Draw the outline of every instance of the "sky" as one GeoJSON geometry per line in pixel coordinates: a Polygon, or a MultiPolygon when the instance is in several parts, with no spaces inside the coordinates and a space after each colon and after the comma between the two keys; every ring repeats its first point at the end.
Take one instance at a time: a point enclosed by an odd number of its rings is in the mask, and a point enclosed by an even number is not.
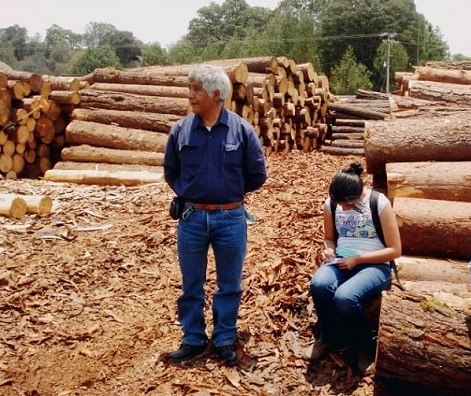
{"type": "MultiPolygon", "coordinates": [[[[190,20],[197,17],[197,10],[210,4],[211,0],[8,0],[6,4],[2,4],[0,15],[0,28],[18,25],[27,29],[30,37],[39,34],[44,38],[47,28],[55,24],[65,29],[81,34],[85,33],[85,26],[91,22],[100,22],[112,24],[118,30],[129,31],[133,33],[135,37],[146,43],[159,42],[164,48],[176,42],[187,33],[190,20]]],[[[450,48],[451,54],[460,53],[471,57],[471,0],[415,0],[416,8],[432,25],[439,28],[450,48]]],[[[259,6],[274,10],[281,0],[245,0],[251,6],[259,6]]],[[[222,4],[225,0],[214,0],[215,3],[222,4]]]]}

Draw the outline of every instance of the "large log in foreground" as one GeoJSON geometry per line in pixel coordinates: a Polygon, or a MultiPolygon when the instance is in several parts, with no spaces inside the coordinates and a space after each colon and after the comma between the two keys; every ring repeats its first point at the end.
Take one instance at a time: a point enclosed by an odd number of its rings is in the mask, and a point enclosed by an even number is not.
{"type": "Polygon", "coordinates": [[[397,388],[411,392],[406,394],[426,394],[430,396],[455,395],[468,395],[471,388],[471,360],[469,307],[471,303],[471,284],[453,284],[449,286],[442,282],[417,282],[423,284],[415,286],[413,292],[392,291],[383,293],[375,368],[375,378],[397,388]]]}
{"type": "Polygon", "coordinates": [[[399,162],[386,164],[387,181],[388,189],[388,196],[391,201],[396,197],[408,197],[455,201],[471,202],[471,161],[447,162],[432,162],[423,161],[419,162],[399,162]]]}
{"type": "Polygon", "coordinates": [[[470,279],[467,267],[469,260],[455,260],[442,258],[432,257],[402,256],[395,260],[401,282],[406,285],[408,281],[430,281],[439,282],[445,280],[449,283],[469,283],[470,279]]]}
{"type": "Polygon", "coordinates": [[[471,161],[471,133],[471,110],[452,112],[451,114],[429,115],[425,117],[415,117],[411,119],[396,119],[384,122],[368,121],[365,130],[365,156],[368,174],[386,174],[385,164],[391,162],[442,161],[471,161]]]}
{"type": "Polygon", "coordinates": [[[397,197],[394,201],[393,207],[401,236],[403,254],[410,255],[444,257],[469,260],[471,241],[471,202],[454,202],[439,200],[397,197]]]}

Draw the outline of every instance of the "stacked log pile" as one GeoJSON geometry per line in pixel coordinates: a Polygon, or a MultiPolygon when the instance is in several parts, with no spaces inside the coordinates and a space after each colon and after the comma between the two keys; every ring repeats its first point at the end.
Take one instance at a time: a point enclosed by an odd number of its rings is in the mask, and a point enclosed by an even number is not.
{"type": "Polygon", "coordinates": [[[75,78],[44,76],[33,73],[17,71],[10,69],[3,69],[0,73],[0,174],[8,179],[14,179],[18,177],[37,177],[44,174],[47,170],[52,168],[54,161],[60,154],[61,149],[65,146],[66,142],[64,131],[68,122],[67,114],[63,112],[62,105],[77,105],[80,101],[79,90],[88,85],[75,78]]]}
{"type": "Polygon", "coordinates": [[[444,102],[467,107],[471,106],[471,69],[468,62],[429,62],[424,66],[416,67],[414,73],[400,72],[395,72],[395,84],[399,87],[398,94],[404,96],[425,100],[444,102]]]}
{"type": "MultiPolygon", "coordinates": [[[[59,178],[58,174],[85,168],[99,170],[134,170],[138,165],[160,173],[167,136],[173,123],[190,112],[187,97],[188,73],[194,65],[158,66],[132,69],[121,71],[112,68],[98,69],[81,79],[89,83],[91,88],[80,90],[81,102],[69,110],[71,120],[66,129],[65,134],[68,146],[62,150],[61,160],[45,176],[59,178]]],[[[267,156],[274,152],[296,149],[310,151],[318,148],[326,133],[326,118],[330,93],[327,79],[317,74],[311,63],[297,64],[285,57],[260,57],[251,58],[211,61],[225,69],[232,83],[232,94],[225,103],[225,107],[238,113],[254,126],[267,156]]]]}
{"type": "Polygon", "coordinates": [[[471,309],[471,289],[467,268],[470,257],[471,235],[471,133],[471,110],[463,101],[449,100],[449,96],[438,95],[431,101],[424,96],[414,98],[397,96],[397,103],[414,111],[416,115],[426,109],[425,115],[400,120],[396,117],[384,122],[368,121],[365,133],[365,152],[367,171],[373,175],[374,188],[384,191],[392,201],[400,231],[404,256],[398,260],[399,274],[406,287],[406,292],[389,292],[384,294],[381,308],[375,371],[376,379],[392,385],[437,394],[465,395],[471,385],[471,353],[469,329],[469,313],[471,309]],[[424,370],[428,375],[416,375],[424,370]]]}
{"type": "Polygon", "coordinates": [[[321,151],[335,155],[364,155],[364,139],[365,125],[368,120],[385,120],[394,109],[393,102],[386,96],[374,92],[358,90],[356,96],[342,96],[334,97],[328,104],[328,111],[327,121],[328,127],[326,137],[320,148],[321,151]]]}

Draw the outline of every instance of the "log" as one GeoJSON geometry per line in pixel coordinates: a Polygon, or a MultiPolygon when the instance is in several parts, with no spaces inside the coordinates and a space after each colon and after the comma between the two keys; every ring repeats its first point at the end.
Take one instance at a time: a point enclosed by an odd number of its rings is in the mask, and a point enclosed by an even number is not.
{"type": "Polygon", "coordinates": [[[331,146],[337,147],[352,148],[359,148],[363,149],[364,145],[364,141],[362,140],[335,140],[331,142],[331,146]]]}
{"type": "Polygon", "coordinates": [[[418,282],[416,281],[437,282],[445,280],[449,283],[469,283],[470,279],[467,267],[467,261],[459,260],[454,260],[445,258],[410,256],[404,255],[395,260],[401,282],[405,284],[409,281],[418,282]]]}
{"type": "Polygon", "coordinates": [[[39,92],[44,82],[42,76],[38,74],[24,71],[18,71],[11,69],[5,69],[1,72],[8,77],[9,80],[16,80],[25,81],[29,83],[33,92],[39,92]]]}
{"type": "Polygon", "coordinates": [[[163,114],[170,114],[183,116],[191,113],[191,108],[187,99],[179,98],[168,98],[121,93],[94,90],[90,89],[80,91],[81,98],[80,107],[83,108],[93,109],[97,108],[102,109],[149,112],[163,114]]]}
{"type": "Polygon", "coordinates": [[[61,159],[64,161],[87,162],[123,164],[143,164],[155,166],[162,166],[164,153],[134,150],[120,150],[101,147],[95,147],[84,144],[84,145],[65,147],[61,152],[61,159]]]}
{"type": "Polygon", "coordinates": [[[320,151],[326,153],[334,155],[346,155],[363,156],[364,154],[364,150],[365,149],[361,148],[339,147],[323,145],[320,149],[320,151]]]}
{"type": "Polygon", "coordinates": [[[385,120],[387,116],[385,113],[364,108],[361,108],[357,106],[348,104],[336,103],[329,102],[327,106],[328,110],[335,111],[352,115],[362,119],[375,120],[385,120]]]}
{"type": "Polygon", "coordinates": [[[468,395],[471,384],[471,354],[469,330],[469,309],[471,302],[471,285],[461,284],[453,284],[449,288],[444,282],[429,282],[408,292],[392,291],[383,293],[375,365],[375,379],[397,389],[406,389],[413,394],[442,395],[468,395]]]}
{"type": "Polygon", "coordinates": [[[89,184],[108,185],[119,185],[132,186],[160,182],[162,178],[162,174],[145,171],[111,171],[89,170],[81,170],[77,171],[73,170],[68,170],[50,169],[45,172],[44,176],[44,180],[59,182],[67,182],[91,185],[89,184]]]}
{"type": "Polygon", "coordinates": [[[86,144],[94,146],[128,150],[138,150],[164,153],[167,141],[167,135],[162,133],[147,131],[138,129],[124,128],[116,126],[83,121],[74,120],[67,126],[65,135],[67,142],[73,145],[86,144]]]}
{"type": "Polygon", "coordinates": [[[99,82],[104,83],[132,84],[155,85],[187,87],[188,87],[188,80],[187,76],[181,76],[165,75],[154,73],[134,73],[131,71],[120,71],[112,67],[105,68],[97,68],[91,75],[87,75],[87,79],[91,83],[99,82]]]}
{"type": "Polygon", "coordinates": [[[124,111],[104,109],[89,109],[77,108],[73,110],[71,117],[74,120],[88,121],[97,123],[120,126],[127,128],[131,128],[140,129],[164,133],[168,133],[175,122],[179,120],[181,116],[169,114],[162,114],[134,111],[124,111]]]}
{"type": "Polygon", "coordinates": [[[114,164],[108,163],[86,162],[60,161],[55,164],[53,169],[60,170],[73,170],[77,171],[84,170],[111,171],[115,172],[118,171],[146,171],[154,173],[158,173],[163,174],[163,166],[155,166],[140,164],[114,164]]]}
{"type": "Polygon", "coordinates": [[[73,77],[57,76],[43,75],[42,77],[44,82],[50,85],[51,90],[60,91],[76,91],[80,90],[80,82],[77,78],[73,77]]]}
{"type": "Polygon", "coordinates": [[[27,210],[27,206],[25,200],[16,195],[10,194],[0,194],[0,214],[4,216],[19,219],[23,218],[27,210]]]}
{"type": "Polygon", "coordinates": [[[445,83],[426,81],[410,81],[408,85],[408,96],[424,100],[438,101],[470,106],[471,102],[471,90],[468,85],[445,83]]]}
{"type": "Polygon", "coordinates": [[[26,206],[26,213],[37,214],[41,216],[50,215],[53,203],[51,198],[46,195],[36,195],[0,194],[0,201],[8,201],[13,202],[17,198],[19,198],[25,202],[26,206]]]}
{"type": "Polygon", "coordinates": [[[416,67],[415,72],[419,80],[424,81],[432,81],[437,82],[454,84],[471,85],[471,70],[465,70],[449,69],[426,67],[416,67]]]}
{"type": "Polygon", "coordinates": [[[153,85],[131,84],[105,83],[93,83],[90,88],[96,90],[128,93],[132,94],[150,96],[172,97],[179,98],[188,98],[188,87],[163,86],[153,85]]]}
{"type": "Polygon", "coordinates": [[[410,255],[442,257],[461,259],[469,259],[471,240],[471,202],[454,202],[451,206],[449,201],[415,198],[396,197],[393,206],[401,237],[403,254],[410,255]]]}
{"type": "Polygon", "coordinates": [[[420,162],[399,162],[386,164],[388,195],[389,199],[393,202],[395,197],[405,197],[422,198],[439,200],[471,202],[471,161],[449,162],[433,162],[422,161],[420,162]]]}
{"type": "Polygon", "coordinates": [[[443,161],[471,161],[471,133],[471,111],[467,110],[459,112],[453,112],[449,114],[431,115],[410,119],[390,120],[386,122],[368,121],[365,130],[365,152],[367,172],[371,174],[386,174],[385,164],[391,162],[443,161]]]}

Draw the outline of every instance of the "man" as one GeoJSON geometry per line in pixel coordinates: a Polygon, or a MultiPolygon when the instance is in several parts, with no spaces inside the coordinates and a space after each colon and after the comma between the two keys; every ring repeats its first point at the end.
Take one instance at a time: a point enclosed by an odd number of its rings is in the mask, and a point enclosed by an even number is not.
{"type": "Polygon", "coordinates": [[[189,88],[188,97],[193,113],[183,118],[173,126],[169,136],[164,159],[164,175],[166,181],[176,194],[185,200],[184,211],[178,222],[177,237],[177,247],[182,280],[182,293],[177,301],[179,320],[182,326],[183,336],[180,348],[169,355],[169,361],[177,363],[196,357],[206,350],[208,340],[204,315],[204,286],[206,279],[208,249],[211,245],[215,257],[217,290],[214,295],[212,305],[213,321],[212,342],[219,357],[229,365],[238,365],[238,359],[234,343],[237,335],[237,319],[242,291],[241,286],[242,273],[247,247],[247,232],[246,213],[243,203],[244,195],[261,187],[266,179],[266,169],[261,145],[251,125],[244,119],[223,107],[224,100],[231,94],[231,83],[223,68],[211,65],[198,65],[189,74],[189,88]]]}

